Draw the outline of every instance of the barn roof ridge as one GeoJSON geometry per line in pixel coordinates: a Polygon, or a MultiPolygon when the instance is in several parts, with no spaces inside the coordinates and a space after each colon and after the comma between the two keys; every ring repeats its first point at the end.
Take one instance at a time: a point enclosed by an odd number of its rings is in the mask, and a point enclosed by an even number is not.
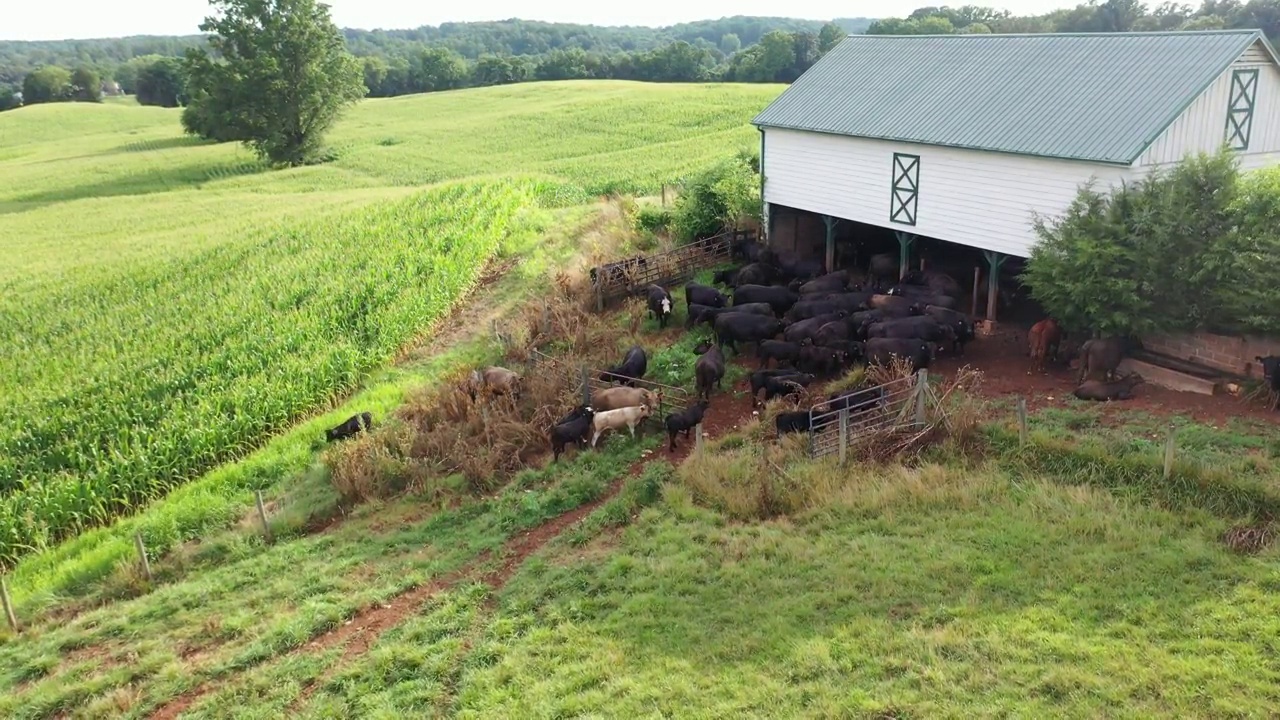
{"type": "Polygon", "coordinates": [[[1220,30],[1107,33],[922,35],[853,35],[838,44],[751,121],[756,126],[1116,165],[1130,165],[1254,43],[1261,43],[1274,65],[1280,65],[1273,47],[1258,29],[1220,30]],[[903,53],[894,49],[913,43],[924,51],[903,53]]]}

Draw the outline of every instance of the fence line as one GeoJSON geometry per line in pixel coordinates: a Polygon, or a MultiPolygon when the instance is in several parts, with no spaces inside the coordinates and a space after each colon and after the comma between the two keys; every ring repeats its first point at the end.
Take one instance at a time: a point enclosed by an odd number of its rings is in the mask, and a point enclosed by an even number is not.
{"type": "Polygon", "coordinates": [[[850,391],[834,398],[816,403],[810,409],[809,454],[812,459],[839,453],[841,461],[845,460],[848,449],[860,435],[870,432],[922,426],[925,422],[925,402],[928,391],[927,369],[883,384],[850,391]]]}
{"type": "Polygon", "coordinates": [[[637,256],[590,269],[590,277],[596,300],[597,311],[602,311],[606,304],[643,292],[649,285],[668,286],[692,277],[697,271],[730,261],[735,245],[756,239],[755,230],[726,231],[713,237],[680,246],[672,250],[647,256],[637,256]]]}

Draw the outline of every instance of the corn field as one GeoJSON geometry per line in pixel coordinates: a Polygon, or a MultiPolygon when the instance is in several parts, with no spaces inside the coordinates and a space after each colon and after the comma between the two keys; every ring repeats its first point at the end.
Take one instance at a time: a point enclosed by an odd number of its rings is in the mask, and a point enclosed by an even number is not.
{"type": "Polygon", "coordinates": [[[450,186],[334,219],[313,221],[97,283],[76,283],[73,292],[54,289],[40,296],[4,297],[0,302],[0,395],[9,399],[9,421],[0,426],[0,563],[11,565],[19,556],[133,509],[188,478],[253,448],[261,439],[352,388],[364,372],[385,364],[396,350],[448,310],[498,248],[515,213],[532,201],[530,187],[512,182],[450,186]]]}

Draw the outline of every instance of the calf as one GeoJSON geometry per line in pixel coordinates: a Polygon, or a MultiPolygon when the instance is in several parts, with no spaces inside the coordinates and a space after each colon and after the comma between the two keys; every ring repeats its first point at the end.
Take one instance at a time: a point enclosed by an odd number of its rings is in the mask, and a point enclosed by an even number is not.
{"type": "Polygon", "coordinates": [[[672,312],[673,305],[671,296],[667,290],[657,285],[650,285],[648,289],[647,304],[651,316],[657,319],[661,328],[665,329],[668,320],[672,312]]]}
{"type": "Polygon", "coordinates": [[[562,454],[567,444],[572,443],[580,447],[585,446],[586,436],[592,427],[592,423],[595,412],[592,407],[583,405],[576,408],[554,425],[550,431],[550,441],[553,451],[553,462],[558,461],[558,456],[562,454]]]}
{"type": "Polygon", "coordinates": [[[1089,380],[1080,385],[1074,392],[1075,397],[1083,400],[1104,401],[1131,399],[1134,387],[1144,382],[1143,378],[1136,372],[1114,381],[1089,380]]]}
{"type": "Polygon", "coordinates": [[[749,314],[729,312],[718,316],[713,325],[718,346],[728,345],[736,354],[738,351],[738,343],[754,343],[773,338],[782,331],[782,322],[775,318],[749,314]]]}
{"type": "Polygon", "coordinates": [[[715,288],[694,283],[689,283],[685,285],[686,304],[690,306],[697,304],[715,308],[722,308],[728,305],[727,298],[715,288]]]}
{"type": "Polygon", "coordinates": [[[624,426],[628,428],[632,438],[635,438],[635,427],[651,415],[651,409],[649,405],[641,405],[598,412],[592,417],[592,427],[594,431],[591,446],[595,447],[600,436],[607,431],[618,431],[624,426]]]}
{"type": "Polygon", "coordinates": [[[889,365],[895,356],[909,360],[914,370],[927,368],[936,357],[936,344],[914,339],[888,338],[872,338],[865,343],[867,363],[874,365],[889,365]]]}
{"type": "Polygon", "coordinates": [[[798,343],[778,340],[764,340],[757,346],[757,357],[760,361],[761,369],[768,367],[771,360],[777,360],[780,366],[784,363],[793,364],[798,360],[802,349],[798,343]]]}
{"type": "Polygon", "coordinates": [[[1033,325],[1028,334],[1028,339],[1031,362],[1031,372],[1043,372],[1046,358],[1056,356],[1058,346],[1061,342],[1062,332],[1058,323],[1053,318],[1046,318],[1033,325]]]}
{"type": "Polygon", "coordinates": [[[799,300],[799,296],[788,289],[783,287],[760,285],[740,285],[734,290],[734,306],[752,303],[768,303],[776,314],[780,316],[788,311],[799,300]]]}
{"type": "Polygon", "coordinates": [[[331,429],[326,430],[326,438],[327,442],[332,442],[346,439],[362,431],[368,431],[371,427],[371,414],[367,411],[352,416],[336,427],[331,429]]]}
{"type": "Polygon", "coordinates": [[[725,360],[720,348],[709,343],[702,343],[695,350],[700,356],[694,367],[697,394],[704,399],[709,399],[709,394],[713,385],[719,390],[725,371],[725,360]]]}
{"type": "Polygon", "coordinates": [[[669,436],[669,451],[674,452],[676,448],[676,438],[679,433],[683,432],[687,440],[692,429],[702,422],[706,410],[709,406],[709,401],[703,399],[681,412],[668,415],[665,421],[665,426],[669,436]]]}
{"type": "Polygon", "coordinates": [[[778,414],[775,419],[776,430],[779,437],[788,433],[796,433],[809,432],[811,428],[811,416],[809,411],[798,411],[794,412],[783,412],[778,414]]]}
{"type": "Polygon", "coordinates": [[[685,325],[686,329],[692,328],[696,324],[702,323],[711,326],[718,315],[728,309],[724,308],[717,308],[699,304],[693,304],[688,306],[685,325]]]}
{"type": "Polygon", "coordinates": [[[841,351],[829,347],[815,346],[805,346],[800,348],[800,353],[796,366],[803,372],[823,376],[833,375],[843,367],[844,355],[841,351]]]}
{"type": "Polygon", "coordinates": [[[798,373],[775,377],[766,378],[764,385],[764,403],[778,396],[786,396],[805,392],[806,388],[816,379],[813,374],[798,373]]]}
{"type": "Polygon", "coordinates": [[[613,387],[597,391],[592,394],[591,406],[598,412],[628,407],[633,407],[644,405],[655,407],[660,404],[661,397],[657,392],[647,389],[628,387],[613,387]]]}
{"type": "Polygon", "coordinates": [[[753,398],[757,397],[760,391],[764,386],[766,381],[770,378],[799,374],[798,370],[788,369],[773,369],[771,370],[760,370],[752,373],[749,380],[750,384],[751,394],[753,398]]]}
{"type": "Polygon", "coordinates": [[[1133,346],[1133,342],[1127,337],[1114,336],[1106,338],[1095,338],[1087,341],[1080,347],[1080,373],[1078,379],[1079,384],[1100,374],[1103,380],[1112,379],[1121,361],[1133,346]]]}
{"type": "Polygon", "coordinates": [[[1280,356],[1274,355],[1270,355],[1265,357],[1257,356],[1255,358],[1262,366],[1264,373],[1264,377],[1269,383],[1268,387],[1271,391],[1273,399],[1272,410],[1280,409],[1280,356]]]}
{"type": "Polygon", "coordinates": [[[634,381],[643,377],[647,369],[647,355],[641,346],[633,346],[627,352],[622,363],[601,373],[600,378],[601,382],[616,383],[634,387],[634,381]]]}
{"type": "Polygon", "coordinates": [[[490,366],[482,369],[473,370],[469,375],[465,383],[465,387],[472,401],[476,402],[480,395],[508,395],[519,401],[522,377],[517,373],[508,369],[496,366],[490,366]]]}

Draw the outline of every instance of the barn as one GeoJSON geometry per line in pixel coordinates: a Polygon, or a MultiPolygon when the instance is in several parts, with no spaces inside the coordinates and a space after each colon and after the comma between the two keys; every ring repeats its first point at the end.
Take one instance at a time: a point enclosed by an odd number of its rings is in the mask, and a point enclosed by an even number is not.
{"type": "Polygon", "coordinates": [[[1097,188],[1138,180],[1153,169],[1174,164],[1189,153],[1217,151],[1223,143],[1239,154],[1242,169],[1254,169],[1280,160],[1280,69],[1275,52],[1261,33],[1250,29],[1191,32],[847,37],[752,120],[760,131],[762,188],[768,243],[781,253],[824,256],[829,268],[862,264],[873,241],[900,257],[900,272],[914,264],[923,246],[948,247],[969,258],[976,298],[982,289],[988,321],[995,321],[1000,275],[1010,276],[1035,245],[1034,217],[1058,215],[1068,207],[1082,184],[1093,182],[1097,188]]]}

